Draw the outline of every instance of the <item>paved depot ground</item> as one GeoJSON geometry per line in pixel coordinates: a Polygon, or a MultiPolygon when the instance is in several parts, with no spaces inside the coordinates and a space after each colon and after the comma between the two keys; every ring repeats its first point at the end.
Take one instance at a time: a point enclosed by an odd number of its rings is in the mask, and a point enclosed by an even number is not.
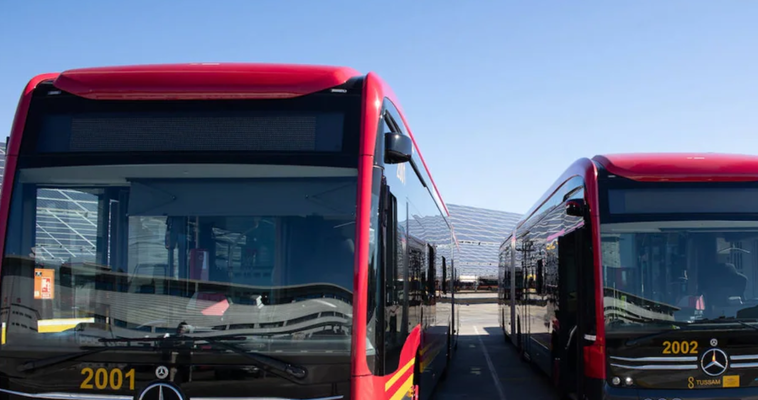
{"type": "Polygon", "coordinates": [[[506,344],[502,332],[498,327],[497,312],[497,304],[489,304],[460,305],[461,329],[458,348],[448,373],[448,378],[436,389],[433,400],[475,399],[490,400],[551,400],[559,398],[544,375],[520,360],[513,346],[506,344]]]}

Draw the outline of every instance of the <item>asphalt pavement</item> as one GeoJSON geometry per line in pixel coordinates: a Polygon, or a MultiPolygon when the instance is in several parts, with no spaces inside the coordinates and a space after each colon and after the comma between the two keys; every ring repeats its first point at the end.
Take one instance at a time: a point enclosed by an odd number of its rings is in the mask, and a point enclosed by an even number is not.
{"type": "Polygon", "coordinates": [[[545,375],[532,366],[521,361],[514,347],[507,343],[498,325],[497,314],[497,304],[489,304],[460,305],[461,330],[458,347],[453,358],[447,378],[436,388],[433,399],[440,400],[474,399],[511,400],[557,400],[559,397],[545,375]]]}

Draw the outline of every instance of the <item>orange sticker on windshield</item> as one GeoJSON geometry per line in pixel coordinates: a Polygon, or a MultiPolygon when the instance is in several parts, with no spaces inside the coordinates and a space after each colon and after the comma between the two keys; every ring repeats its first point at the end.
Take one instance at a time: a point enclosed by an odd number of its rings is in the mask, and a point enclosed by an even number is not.
{"type": "Polygon", "coordinates": [[[50,269],[42,269],[36,268],[34,271],[34,299],[54,299],[54,287],[55,271],[50,269]]]}

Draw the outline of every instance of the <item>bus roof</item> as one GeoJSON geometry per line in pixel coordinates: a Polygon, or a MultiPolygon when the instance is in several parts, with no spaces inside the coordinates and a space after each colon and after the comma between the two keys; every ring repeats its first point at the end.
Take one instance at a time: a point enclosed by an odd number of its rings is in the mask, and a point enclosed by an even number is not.
{"type": "Polygon", "coordinates": [[[609,173],[638,181],[667,181],[680,182],[703,181],[758,181],[758,156],[734,154],[712,153],[627,153],[620,154],[597,155],[592,159],[603,166],[609,173]]]}
{"type": "Polygon", "coordinates": [[[758,156],[720,153],[617,153],[613,154],[596,155],[590,160],[586,158],[579,159],[572,163],[529,210],[522,217],[516,225],[516,229],[525,223],[555,192],[567,179],[573,176],[593,176],[595,167],[593,162],[603,167],[610,173],[633,180],[651,182],[725,182],[758,181],[758,156]]]}
{"type": "MultiPolygon", "coordinates": [[[[126,100],[259,99],[290,98],[317,92],[341,85],[353,78],[365,76],[350,67],[315,65],[255,63],[225,63],[203,62],[204,63],[155,64],[97,67],[67,70],[59,74],[45,74],[34,78],[30,83],[35,82],[29,89],[33,89],[36,84],[44,80],[51,80],[56,88],[85,98],[104,100],[126,100]]],[[[408,133],[417,149],[419,156],[445,212],[449,217],[449,212],[410,129],[408,133]]],[[[406,126],[405,115],[391,87],[379,78],[383,90],[397,107],[406,126]]]]}
{"type": "Polygon", "coordinates": [[[343,84],[351,78],[362,75],[357,71],[347,67],[299,65],[293,64],[230,63],[188,63],[184,64],[164,64],[100,67],[68,70],[61,73],[53,82],[54,86],[67,92],[90,99],[190,99],[291,98],[316,92],[343,84]]]}

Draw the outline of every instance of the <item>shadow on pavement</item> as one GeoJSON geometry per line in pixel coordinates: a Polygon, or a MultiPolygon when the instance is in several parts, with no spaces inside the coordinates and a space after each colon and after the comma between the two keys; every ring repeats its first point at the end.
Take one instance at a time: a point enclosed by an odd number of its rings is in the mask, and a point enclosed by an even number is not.
{"type": "Polygon", "coordinates": [[[460,334],[458,348],[452,360],[446,381],[441,382],[435,391],[433,400],[472,399],[517,400],[523,399],[534,400],[552,400],[560,399],[547,377],[538,370],[520,359],[515,347],[505,342],[505,338],[499,327],[483,327],[473,326],[463,332],[472,331],[469,335],[460,334]],[[482,350],[482,344],[486,350],[503,394],[501,396],[490,369],[490,365],[482,350]]]}

